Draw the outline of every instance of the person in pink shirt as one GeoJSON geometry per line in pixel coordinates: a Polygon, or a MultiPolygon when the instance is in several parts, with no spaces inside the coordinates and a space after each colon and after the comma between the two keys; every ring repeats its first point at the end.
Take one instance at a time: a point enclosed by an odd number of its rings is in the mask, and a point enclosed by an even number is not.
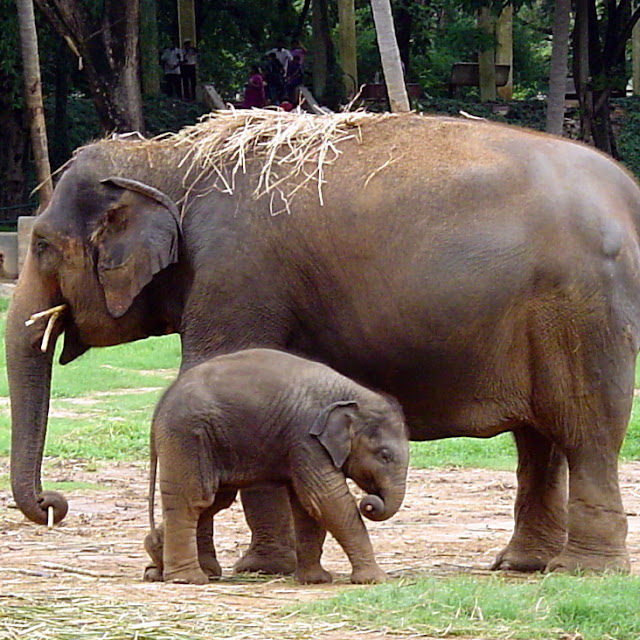
{"type": "Polygon", "coordinates": [[[266,101],[264,85],[264,80],[257,65],[253,65],[250,69],[249,80],[245,86],[244,97],[241,107],[246,109],[253,108],[261,108],[266,105],[266,101]]]}

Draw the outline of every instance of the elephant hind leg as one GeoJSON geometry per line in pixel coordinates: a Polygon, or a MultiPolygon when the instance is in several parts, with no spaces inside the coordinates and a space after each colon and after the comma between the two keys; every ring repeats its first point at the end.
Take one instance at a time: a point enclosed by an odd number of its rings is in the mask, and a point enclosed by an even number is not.
{"type": "Polygon", "coordinates": [[[241,497],[246,520],[252,532],[250,547],[234,567],[235,573],[252,572],[289,575],[294,573],[296,565],[295,541],[291,508],[287,489],[283,488],[269,489],[241,490],[241,497]]]}
{"type": "Polygon", "coordinates": [[[567,464],[566,457],[559,448],[528,424],[514,430],[514,435],[518,452],[518,466],[517,473],[518,485],[515,506],[515,523],[513,536],[507,546],[499,553],[491,566],[493,570],[543,571],[550,561],[561,552],[566,542],[567,514],[567,464]]]}
{"type": "Polygon", "coordinates": [[[612,570],[628,572],[631,567],[626,547],[627,519],[623,507],[618,483],[617,450],[597,451],[597,444],[593,444],[568,453],[569,467],[568,537],[563,550],[547,564],[547,571],[562,571],[573,572],[577,570],[595,571],[599,572],[612,570]]]}

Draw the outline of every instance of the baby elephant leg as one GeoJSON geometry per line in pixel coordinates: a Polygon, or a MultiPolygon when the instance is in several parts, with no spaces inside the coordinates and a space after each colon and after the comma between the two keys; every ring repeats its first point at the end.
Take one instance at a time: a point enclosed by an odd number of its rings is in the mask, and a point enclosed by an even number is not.
{"type": "Polygon", "coordinates": [[[212,482],[203,480],[198,472],[200,466],[191,459],[179,457],[181,449],[175,449],[169,463],[163,464],[163,459],[160,455],[160,488],[162,501],[164,524],[163,575],[164,581],[197,584],[208,584],[208,577],[201,568],[198,560],[197,527],[201,514],[214,503],[216,485],[212,482]]]}
{"type": "Polygon", "coordinates": [[[198,559],[200,567],[205,574],[211,579],[222,575],[222,571],[219,563],[217,559],[214,544],[213,517],[220,511],[230,507],[236,498],[237,490],[219,490],[216,495],[213,505],[201,513],[198,521],[197,532],[197,539],[198,559]]]}
{"type": "Polygon", "coordinates": [[[325,476],[326,486],[310,487],[308,483],[294,479],[294,488],[303,507],[311,514],[317,517],[320,527],[330,532],[346,553],[352,566],[351,582],[358,584],[383,582],[387,580],[387,575],[376,562],[369,536],[343,474],[335,472],[332,477],[325,476]]]}
{"type": "Polygon", "coordinates": [[[324,541],[326,536],[326,532],[317,521],[312,518],[303,507],[294,491],[290,491],[290,499],[296,536],[297,567],[294,576],[299,583],[304,584],[331,583],[332,575],[322,567],[320,561],[324,541]]]}

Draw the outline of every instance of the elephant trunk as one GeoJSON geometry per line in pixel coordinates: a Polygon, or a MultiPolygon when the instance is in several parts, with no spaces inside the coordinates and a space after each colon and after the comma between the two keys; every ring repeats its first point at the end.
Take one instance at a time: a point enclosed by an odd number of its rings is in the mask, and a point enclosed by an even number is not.
{"type": "Polygon", "coordinates": [[[68,503],[62,495],[56,492],[42,492],[41,481],[41,468],[48,416],[52,361],[56,338],[60,332],[60,327],[54,327],[51,338],[44,353],[41,348],[46,319],[40,320],[31,327],[26,327],[25,323],[33,313],[47,309],[58,302],[59,295],[57,286],[42,280],[28,257],[12,299],[8,314],[5,337],[7,369],[11,404],[12,430],[11,449],[11,482],[14,499],[24,515],[35,523],[47,524],[49,507],[53,508],[53,521],[58,522],[64,518],[68,509],[68,503]]]}
{"type": "Polygon", "coordinates": [[[405,482],[395,485],[391,488],[380,491],[376,494],[369,494],[364,496],[359,503],[359,509],[362,514],[369,519],[375,521],[382,521],[392,517],[399,509],[405,496],[405,482]]]}

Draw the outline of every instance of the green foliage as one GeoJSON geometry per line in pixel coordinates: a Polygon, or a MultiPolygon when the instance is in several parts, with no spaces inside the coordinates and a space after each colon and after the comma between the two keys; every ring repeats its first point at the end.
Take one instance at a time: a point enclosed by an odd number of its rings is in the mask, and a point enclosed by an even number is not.
{"type": "MultiPolygon", "coordinates": [[[[350,589],[333,598],[296,607],[295,615],[343,624],[348,628],[436,636],[462,636],[490,638],[500,640],[509,638],[528,640],[543,639],[576,633],[586,640],[609,638],[613,640],[636,640],[640,634],[640,619],[637,615],[637,599],[640,595],[640,578],[634,576],[612,575],[583,577],[553,574],[515,582],[497,575],[485,577],[460,576],[451,578],[431,577],[397,581],[369,588],[350,589]]],[[[292,608],[287,608],[281,614],[292,615],[292,608]]]]}
{"type": "Polygon", "coordinates": [[[613,118],[617,132],[617,141],[618,151],[621,157],[622,162],[635,176],[640,178],[640,97],[634,95],[634,97],[615,99],[611,101],[612,105],[616,107],[613,118]]]}
{"type": "Polygon", "coordinates": [[[22,103],[22,77],[21,58],[19,42],[19,30],[16,9],[16,4],[14,0],[0,0],[0,109],[9,108],[19,108],[22,103]]]}

